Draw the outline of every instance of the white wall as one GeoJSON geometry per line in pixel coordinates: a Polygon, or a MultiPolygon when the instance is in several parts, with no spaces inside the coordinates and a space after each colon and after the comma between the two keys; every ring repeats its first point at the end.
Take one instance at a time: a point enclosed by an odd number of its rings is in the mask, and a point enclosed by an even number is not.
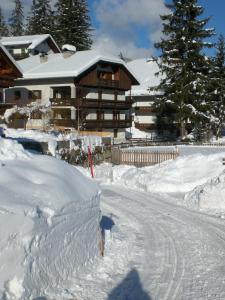
{"type": "Polygon", "coordinates": [[[97,113],[93,110],[91,110],[86,117],[87,120],[97,120],[97,113]]]}
{"type": "Polygon", "coordinates": [[[14,91],[16,90],[20,90],[22,95],[22,98],[26,100],[27,102],[29,95],[29,90],[41,90],[42,94],[42,97],[41,102],[44,104],[48,103],[49,99],[53,97],[53,92],[52,87],[67,87],[67,86],[71,87],[71,96],[74,97],[75,97],[75,87],[73,83],[57,84],[34,84],[22,85],[22,81],[18,82],[16,82],[16,87],[9,89],[7,89],[6,96],[6,100],[9,102],[14,99],[14,91]]]}
{"type": "Polygon", "coordinates": [[[139,102],[135,102],[133,105],[133,107],[151,107],[154,103],[155,102],[147,101],[137,101],[139,102]]]}
{"type": "Polygon", "coordinates": [[[155,124],[156,122],[157,118],[154,114],[150,114],[148,115],[135,115],[134,120],[135,122],[145,124],[155,124]]]}
{"type": "Polygon", "coordinates": [[[113,114],[108,112],[105,112],[104,117],[105,120],[113,120],[113,114]]]}

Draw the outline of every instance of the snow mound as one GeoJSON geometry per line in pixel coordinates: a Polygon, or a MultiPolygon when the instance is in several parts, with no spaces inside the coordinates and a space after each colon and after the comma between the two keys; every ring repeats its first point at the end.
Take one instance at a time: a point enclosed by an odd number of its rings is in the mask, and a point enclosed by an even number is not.
{"type": "Polygon", "coordinates": [[[135,189],[150,192],[183,193],[189,192],[197,186],[204,184],[210,179],[220,174],[223,170],[222,157],[224,157],[224,153],[220,153],[208,155],[204,155],[199,153],[186,156],[181,156],[174,160],[165,162],[160,165],[156,165],[151,167],[139,168],[132,166],[114,166],[107,164],[100,165],[95,168],[95,176],[100,179],[135,189]]]}
{"type": "Polygon", "coordinates": [[[208,181],[203,185],[197,187],[192,191],[185,195],[184,201],[187,206],[205,211],[209,211],[218,213],[225,212],[225,171],[218,176],[208,181]]]}
{"type": "MultiPolygon", "coordinates": [[[[99,188],[93,181],[83,176],[77,169],[62,161],[57,160],[51,157],[36,155],[29,156],[16,142],[1,140],[1,146],[6,145],[11,154],[7,155],[11,158],[0,166],[0,264],[1,268],[0,277],[0,298],[9,300],[18,299],[32,299],[46,297],[62,299],[69,299],[74,298],[65,292],[75,280],[76,276],[85,272],[85,266],[98,256],[99,233],[98,233],[100,212],[99,205],[99,188]],[[30,157],[25,161],[19,158],[30,157]]],[[[4,147],[0,147],[1,157],[7,157],[3,152],[4,147]]]]}
{"type": "Polygon", "coordinates": [[[132,128],[126,129],[126,134],[132,138],[148,139],[152,139],[153,137],[155,138],[157,137],[152,135],[154,134],[144,131],[140,130],[134,127],[130,127],[132,128]]]}
{"type": "Polygon", "coordinates": [[[25,151],[23,147],[15,141],[11,140],[3,139],[5,138],[0,138],[0,160],[5,161],[5,160],[24,159],[28,159],[32,156],[26,151],[25,151]]]}

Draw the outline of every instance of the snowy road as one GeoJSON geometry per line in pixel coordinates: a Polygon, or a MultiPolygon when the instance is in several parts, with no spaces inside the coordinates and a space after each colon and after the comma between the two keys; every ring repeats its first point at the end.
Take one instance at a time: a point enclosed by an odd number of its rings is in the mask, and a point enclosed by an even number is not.
{"type": "Polygon", "coordinates": [[[116,279],[119,283],[108,294],[107,300],[188,300],[225,299],[225,221],[179,207],[162,200],[162,196],[149,194],[142,192],[138,192],[115,186],[103,186],[102,199],[102,205],[103,213],[105,212],[113,214],[113,220],[118,227],[126,225],[126,233],[132,243],[132,247],[129,248],[128,256],[130,260],[127,265],[126,274],[116,279]]]}

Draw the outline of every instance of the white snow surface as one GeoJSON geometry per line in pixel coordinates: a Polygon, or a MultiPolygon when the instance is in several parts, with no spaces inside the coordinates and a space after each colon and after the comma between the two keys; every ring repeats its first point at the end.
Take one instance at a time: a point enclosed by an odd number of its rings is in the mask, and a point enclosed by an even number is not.
{"type": "MultiPolygon", "coordinates": [[[[126,129],[126,134],[132,138],[138,138],[143,139],[147,138],[148,139],[152,139],[153,135],[154,134],[141,130],[140,130],[134,127],[130,127],[132,128],[126,129]]],[[[157,137],[155,136],[154,136],[155,138],[157,137]]]]}
{"type": "Polygon", "coordinates": [[[78,170],[64,162],[51,157],[28,154],[16,141],[7,140],[0,138],[0,270],[0,299],[14,300],[21,299],[32,299],[45,297],[49,299],[72,299],[71,293],[67,292],[77,275],[81,276],[86,268],[98,255],[99,236],[98,232],[99,222],[99,189],[95,182],[83,176],[78,170]]]}
{"type": "Polygon", "coordinates": [[[109,164],[104,164],[95,168],[95,173],[97,178],[107,179],[107,181],[144,191],[153,192],[159,192],[182,193],[191,191],[197,186],[205,183],[210,179],[220,173],[224,168],[221,161],[225,154],[214,154],[207,156],[201,154],[197,154],[190,156],[182,156],[173,161],[164,162],[160,166],[158,165],[142,168],[137,168],[133,166],[113,166],[109,164]]]}
{"type": "Polygon", "coordinates": [[[211,213],[219,214],[220,215],[224,215],[225,211],[225,169],[220,175],[208,180],[205,184],[198,186],[190,192],[186,194],[184,199],[185,203],[188,207],[194,207],[202,211],[208,211],[211,213]]]}

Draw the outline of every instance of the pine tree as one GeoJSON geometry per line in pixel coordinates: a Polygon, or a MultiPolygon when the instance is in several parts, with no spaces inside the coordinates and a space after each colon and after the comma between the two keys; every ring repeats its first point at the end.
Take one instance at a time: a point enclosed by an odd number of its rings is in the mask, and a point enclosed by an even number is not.
{"type": "Polygon", "coordinates": [[[4,36],[8,36],[9,35],[9,31],[7,26],[4,20],[4,18],[1,7],[0,8],[0,38],[4,36]]]}
{"type": "Polygon", "coordinates": [[[225,124],[225,41],[224,37],[220,34],[216,48],[216,55],[212,60],[211,69],[211,73],[210,75],[211,79],[209,87],[209,105],[210,107],[209,112],[209,116],[212,124],[212,128],[215,134],[217,139],[221,134],[222,129],[225,124]]]}
{"type": "Polygon", "coordinates": [[[9,19],[10,31],[11,35],[16,36],[18,36],[23,35],[24,29],[23,22],[24,18],[23,11],[23,6],[21,2],[21,0],[14,0],[15,6],[14,11],[13,9],[12,14],[10,20],[9,19]]]}
{"type": "Polygon", "coordinates": [[[71,44],[76,46],[77,50],[87,50],[91,48],[92,42],[90,34],[91,32],[91,25],[90,18],[88,12],[88,8],[85,0],[59,0],[56,4],[56,10],[57,8],[56,17],[56,39],[60,46],[67,44],[71,44]]]}
{"type": "Polygon", "coordinates": [[[180,124],[180,134],[182,140],[185,137],[186,131],[186,123],[190,120],[196,124],[203,124],[207,118],[205,112],[207,108],[206,102],[204,98],[206,86],[208,79],[209,62],[202,52],[205,47],[212,47],[211,43],[204,42],[205,38],[211,37],[213,33],[213,29],[204,29],[210,18],[201,19],[199,18],[204,11],[202,7],[198,5],[197,0],[171,0],[172,4],[167,5],[170,10],[169,14],[161,16],[163,23],[163,31],[164,37],[155,46],[162,51],[158,62],[163,79],[158,87],[159,90],[163,90],[165,94],[160,101],[159,105],[161,112],[167,113],[165,107],[171,106],[171,110],[175,112],[170,115],[175,117],[172,121],[180,124]]]}
{"type": "Polygon", "coordinates": [[[33,0],[31,10],[30,16],[28,18],[27,30],[27,34],[52,34],[53,32],[53,22],[54,18],[53,17],[53,13],[50,5],[50,1],[48,0],[33,0]]]}

